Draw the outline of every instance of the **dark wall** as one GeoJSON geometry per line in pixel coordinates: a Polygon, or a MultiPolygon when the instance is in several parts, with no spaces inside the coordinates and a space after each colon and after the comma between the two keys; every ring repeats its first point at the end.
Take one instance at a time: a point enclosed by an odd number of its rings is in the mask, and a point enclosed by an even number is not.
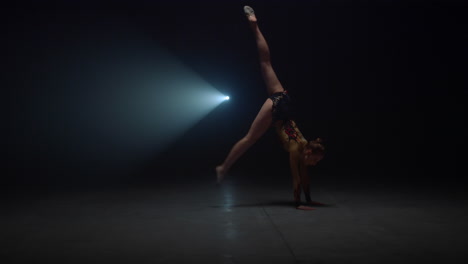
{"type": "MultiPolygon", "coordinates": [[[[387,178],[437,181],[442,179],[461,180],[466,133],[465,125],[466,79],[464,69],[466,58],[466,8],[460,1],[276,1],[101,1],[71,3],[64,1],[7,3],[2,13],[4,18],[3,65],[5,77],[2,87],[3,127],[2,131],[5,179],[5,185],[32,185],[93,184],[125,181],[137,178],[164,177],[211,173],[214,166],[222,161],[232,145],[246,132],[266,96],[258,65],[255,44],[242,12],[242,6],[249,3],[256,11],[262,31],[269,42],[274,66],[280,80],[295,98],[299,112],[297,121],[306,138],[323,137],[327,148],[327,156],[316,169],[324,171],[356,171],[373,178],[376,173],[387,178]],[[130,157],[123,155],[114,155],[108,159],[87,159],[74,156],[72,150],[80,142],[72,140],[81,137],[83,128],[75,126],[80,116],[80,107],[70,107],[71,98],[81,97],[92,100],[100,88],[94,71],[73,68],[84,57],[92,57],[118,43],[131,46],[133,33],[147,36],[145,46],[161,45],[215,87],[232,97],[231,101],[218,107],[162,152],[146,155],[124,169],[119,165],[130,157]],[[83,79],[92,80],[93,88],[82,87],[83,79]],[[440,172],[434,177],[429,172],[440,172]],[[76,55],[77,45],[81,53],[76,55]]],[[[258,170],[274,176],[279,166],[282,173],[287,173],[287,154],[282,151],[273,132],[269,131],[233,168],[236,172],[258,170]]]]}

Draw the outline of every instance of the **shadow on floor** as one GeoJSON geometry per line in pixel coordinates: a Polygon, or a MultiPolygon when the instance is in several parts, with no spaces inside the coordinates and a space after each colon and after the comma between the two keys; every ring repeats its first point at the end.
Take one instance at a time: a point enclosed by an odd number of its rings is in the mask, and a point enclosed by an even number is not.
{"type": "MultiPolygon", "coordinates": [[[[283,207],[296,207],[296,205],[294,201],[290,201],[278,200],[277,201],[273,201],[256,203],[236,204],[228,205],[215,206],[211,206],[209,207],[216,208],[222,208],[229,207],[233,208],[238,207],[268,207],[272,206],[274,207],[278,206],[283,207]]],[[[336,205],[332,204],[318,203],[320,204],[314,204],[311,206],[318,207],[336,207],[336,205]]],[[[305,203],[301,203],[302,205],[306,205],[305,203]]]]}

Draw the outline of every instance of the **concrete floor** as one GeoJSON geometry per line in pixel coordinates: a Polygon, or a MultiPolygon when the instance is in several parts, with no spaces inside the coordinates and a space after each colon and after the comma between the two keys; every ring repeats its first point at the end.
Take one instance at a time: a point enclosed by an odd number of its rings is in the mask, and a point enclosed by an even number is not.
{"type": "Polygon", "coordinates": [[[324,183],[312,189],[314,199],[330,205],[311,211],[296,210],[291,202],[292,190],[289,180],[264,184],[227,179],[222,187],[216,187],[212,181],[177,183],[163,183],[156,185],[131,186],[106,190],[57,192],[39,195],[12,192],[3,200],[2,207],[0,252],[3,264],[10,263],[466,263],[468,259],[467,246],[468,201],[465,196],[386,188],[375,188],[328,184],[324,183]]]}

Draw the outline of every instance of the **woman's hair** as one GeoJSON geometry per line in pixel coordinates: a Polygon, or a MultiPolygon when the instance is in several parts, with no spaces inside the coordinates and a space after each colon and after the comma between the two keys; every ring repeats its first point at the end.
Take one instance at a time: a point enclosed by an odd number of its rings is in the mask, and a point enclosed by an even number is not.
{"type": "Polygon", "coordinates": [[[325,148],[322,143],[324,141],[320,138],[318,138],[316,139],[308,142],[308,143],[306,147],[307,149],[308,147],[311,151],[312,150],[313,155],[324,155],[325,148]]]}

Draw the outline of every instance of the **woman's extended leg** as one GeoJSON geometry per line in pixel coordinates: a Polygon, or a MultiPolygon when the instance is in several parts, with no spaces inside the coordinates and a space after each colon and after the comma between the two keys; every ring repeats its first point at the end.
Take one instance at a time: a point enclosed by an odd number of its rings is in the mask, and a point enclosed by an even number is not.
{"type": "Polygon", "coordinates": [[[285,91],[277,77],[275,72],[272,67],[270,55],[269,47],[262,33],[259,28],[257,23],[257,19],[252,8],[245,6],[244,11],[247,16],[250,26],[255,36],[256,43],[258,51],[261,69],[262,76],[265,82],[267,89],[268,94],[270,95],[276,92],[280,92],[285,91]]]}
{"type": "Polygon", "coordinates": [[[222,164],[216,167],[217,179],[218,184],[223,180],[224,176],[236,160],[250,147],[267,131],[271,124],[272,120],[272,114],[271,114],[273,102],[270,100],[268,98],[261,108],[259,112],[253,122],[247,134],[233,146],[231,150],[225,160],[222,164]]]}

